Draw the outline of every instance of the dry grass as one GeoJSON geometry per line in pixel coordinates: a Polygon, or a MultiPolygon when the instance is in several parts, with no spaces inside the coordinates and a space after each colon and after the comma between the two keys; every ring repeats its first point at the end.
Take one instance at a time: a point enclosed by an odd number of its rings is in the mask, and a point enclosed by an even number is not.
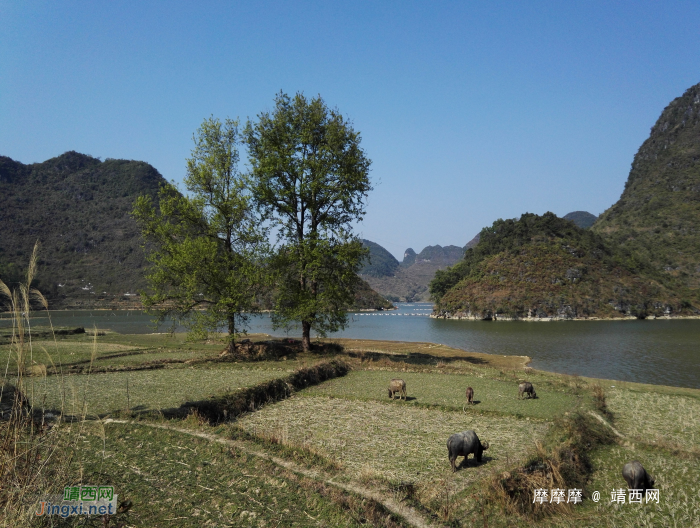
{"type": "Polygon", "coordinates": [[[678,396],[614,388],[607,391],[607,403],[616,420],[616,426],[622,433],[645,443],[675,444],[684,449],[697,449],[700,445],[700,399],[686,396],[678,396]]]}
{"type": "Polygon", "coordinates": [[[28,504],[31,497],[57,493],[70,465],[72,451],[81,428],[48,427],[41,414],[41,407],[37,401],[32,407],[26,397],[32,395],[34,385],[31,378],[27,379],[28,370],[45,377],[47,369],[41,369],[34,360],[35,351],[31,338],[31,314],[33,302],[39,302],[47,309],[46,299],[38,291],[30,288],[35,273],[38,248],[37,242],[32,255],[25,282],[12,292],[4,282],[0,281],[0,294],[6,298],[12,320],[12,325],[3,378],[0,382],[0,406],[2,413],[0,420],[0,526],[16,527],[28,524],[28,504]],[[8,375],[12,365],[14,369],[14,375],[8,375]]]}
{"type": "Polygon", "coordinates": [[[458,472],[455,477],[460,489],[482,478],[491,471],[502,470],[526,453],[536,439],[543,437],[548,427],[547,423],[488,416],[466,416],[462,413],[417,408],[373,402],[363,402],[321,397],[294,397],[239,419],[239,426],[250,433],[279,431],[278,435],[291,444],[310,446],[329,457],[339,460],[353,478],[364,479],[376,477],[395,482],[410,482],[430,485],[449,465],[446,442],[450,434],[469,429],[475,430],[481,439],[491,442],[491,447],[484,455],[485,463],[475,467],[471,458],[468,467],[458,472]]]}
{"type": "Polygon", "coordinates": [[[428,355],[437,358],[443,358],[453,360],[461,360],[476,365],[498,369],[521,370],[526,367],[530,360],[529,356],[504,356],[493,354],[470,352],[440,344],[421,342],[406,342],[333,338],[318,341],[332,342],[341,345],[346,352],[372,352],[384,354],[417,356],[428,355]]]}
{"type": "Polygon", "coordinates": [[[636,448],[629,446],[615,446],[601,450],[595,454],[593,461],[597,469],[593,476],[590,488],[600,492],[601,500],[589,514],[591,520],[595,519],[598,526],[623,527],[635,528],[642,527],[700,527],[700,465],[681,458],[670,456],[666,451],[656,448],[636,448]],[[655,478],[655,485],[660,491],[660,504],[611,504],[610,498],[612,489],[628,488],[620,473],[625,463],[635,459],[640,461],[645,468],[655,478]]]}

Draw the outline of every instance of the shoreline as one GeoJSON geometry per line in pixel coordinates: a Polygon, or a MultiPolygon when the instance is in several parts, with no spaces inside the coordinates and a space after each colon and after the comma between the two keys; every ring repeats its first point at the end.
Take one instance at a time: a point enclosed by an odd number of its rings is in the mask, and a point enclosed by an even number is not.
{"type": "Polygon", "coordinates": [[[607,318],[593,317],[578,317],[574,318],[560,317],[546,317],[540,318],[536,317],[518,318],[504,316],[500,317],[496,316],[492,318],[483,318],[472,316],[447,316],[430,314],[429,317],[435,319],[470,321],[517,322],[551,322],[574,321],[627,321],[658,320],[668,321],[671,320],[700,320],[700,315],[658,316],[653,316],[642,318],[633,316],[611,317],[607,318]]]}

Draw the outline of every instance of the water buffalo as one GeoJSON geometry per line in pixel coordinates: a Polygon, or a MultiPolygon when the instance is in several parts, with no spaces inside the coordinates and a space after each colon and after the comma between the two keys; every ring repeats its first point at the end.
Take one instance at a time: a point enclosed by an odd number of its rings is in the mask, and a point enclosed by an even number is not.
{"type": "Polygon", "coordinates": [[[447,441],[448,455],[453,472],[456,471],[456,460],[458,456],[464,456],[463,464],[466,466],[469,453],[474,453],[477,462],[481,462],[483,452],[489,448],[488,442],[481,443],[477,435],[473,430],[469,430],[451,435],[447,441]]]}
{"type": "Polygon", "coordinates": [[[535,390],[533,386],[530,382],[523,382],[519,384],[519,394],[518,398],[521,399],[526,392],[528,394],[528,398],[537,398],[535,390]]]}
{"type": "Polygon", "coordinates": [[[622,475],[628,485],[628,489],[641,489],[643,493],[647,489],[654,489],[655,483],[654,479],[647,472],[641,464],[641,463],[635,460],[636,461],[629,462],[625,464],[622,471],[622,475]]]}
{"type": "Polygon", "coordinates": [[[467,402],[468,404],[472,404],[474,403],[473,399],[474,395],[474,391],[472,387],[468,387],[466,390],[466,396],[467,402]]]}
{"type": "Polygon", "coordinates": [[[406,388],[406,384],[404,380],[400,379],[391,379],[388,390],[389,397],[391,397],[393,401],[395,393],[399,392],[399,400],[403,395],[405,401],[407,396],[406,388]]]}

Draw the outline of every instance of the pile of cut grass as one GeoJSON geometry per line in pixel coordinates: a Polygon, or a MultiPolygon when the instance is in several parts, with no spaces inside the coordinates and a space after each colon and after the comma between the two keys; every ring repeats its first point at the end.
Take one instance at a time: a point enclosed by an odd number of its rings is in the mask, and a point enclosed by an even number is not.
{"type": "Polygon", "coordinates": [[[387,390],[389,379],[400,378],[406,381],[409,399],[405,404],[412,406],[438,406],[445,409],[462,411],[466,405],[465,390],[469,385],[475,390],[474,399],[478,404],[466,407],[468,414],[485,412],[550,420],[576,407],[578,400],[576,396],[562,390],[555,390],[545,386],[536,386],[538,398],[518,400],[518,381],[506,382],[468,374],[450,374],[391,371],[354,371],[343,378],[339,378],[306,390],[301,394],[313,396],[328,396],[353,400],[370,401],[389,401],[387,390]]]}

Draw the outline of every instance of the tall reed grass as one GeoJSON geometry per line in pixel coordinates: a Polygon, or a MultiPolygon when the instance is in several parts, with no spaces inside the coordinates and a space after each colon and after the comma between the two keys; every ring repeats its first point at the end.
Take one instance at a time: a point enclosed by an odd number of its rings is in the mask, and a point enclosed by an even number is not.
{"type": "MultiPolygon", "coordinates": [[[[30,260],[25,281],[12,288],[0,279],[0,298],[11,317],[11,333],[8,357],[0,383],[0,527],[17,527],[50,523],[49,517],[38,518],[34,515],[38,502],[48,496],[62,495],[63,487],[71,484],[70,469],[85,416],[75,424],[60,422],[66,397],[61,398],[61,408],[56,412],[58,420],[53,421],[40,402],[35,399],[35,386],[45,380],[47,371],[32,343],[31,315],[35,308],[48,310],[48,302],[41,292],[31,286],[37,272],[37,258],[39,246],[37,241],[30,260]]],[[[63,379],[60,351],[57,346],[58,366],[46,350],[42,350],[55,371],[63,379]]],[[[56,345],[55,332],[50,328],[56,345]]],[[[64,387],[60,392],[65,395],[64,387]]]]}

